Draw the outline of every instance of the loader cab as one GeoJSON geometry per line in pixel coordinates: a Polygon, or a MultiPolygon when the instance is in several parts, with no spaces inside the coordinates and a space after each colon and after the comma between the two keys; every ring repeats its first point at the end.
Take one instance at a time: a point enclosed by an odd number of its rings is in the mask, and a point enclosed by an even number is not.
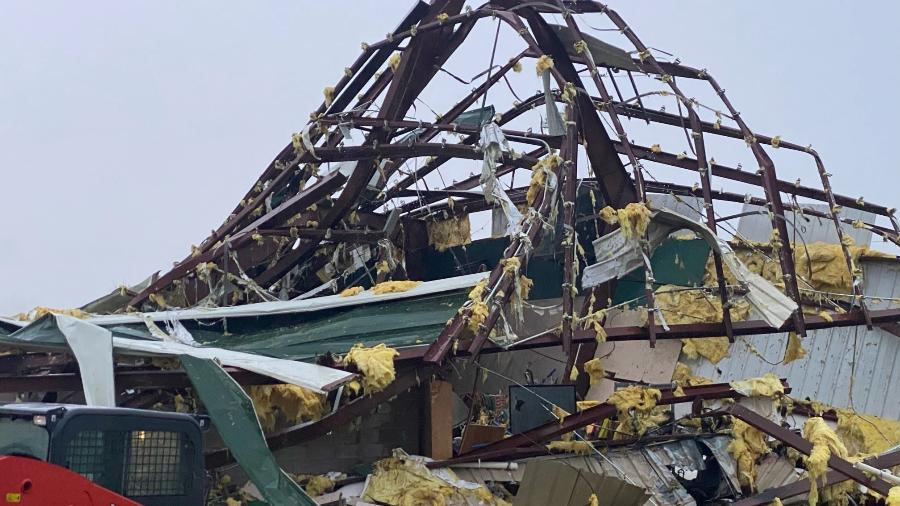
{"type": "Polygon", "coordinates": [[[14,455],[39,459],[74,471],[103,487],[148,506],[165,505],[201,505],[205,503],[206,477],[203,456],[202,431],[209,427],[208,417],[185,414],[124,408],[104,408],[75,405],[18,403],[0,405],[0,455],[14,455]]]}

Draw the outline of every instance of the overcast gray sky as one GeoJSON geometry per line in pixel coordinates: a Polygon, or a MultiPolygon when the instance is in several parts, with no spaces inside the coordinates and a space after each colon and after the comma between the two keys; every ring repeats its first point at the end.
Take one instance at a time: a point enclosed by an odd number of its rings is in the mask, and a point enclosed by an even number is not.
{"type": "MultiPolygon", "coordinates": [[[[0,315],[24,311],[38,305],[74,307],[125,283],[134,283],[181,258],[223,220],[264,168],[321,101],[321,88],[334,83],[359,52],[359,42],[379,40],[398,23],[411,1],[327,1],[275,0],[264,2],[203,1],[56,1],[6,0],[0,3],[0,224],[0,315]]],[[[896,148],[900,142],[900,101],[895,97],[900,70],[893,62],[900,53],[899,2],[781,1],[734,2],[706,1],[610,0],[610,5],[621,13],[647,44],[676,54],[687,65],[710,68],[754,129],[812,144],[823,154],[840,192],[889,205],[898,205],[896,148]]],[[[793,167],[779,167],[781,177],[794,180],[793,167]]],[[[804,182],[814,183],[816,173],[804,166],[804,182]]],[[[483,54],[488,48],[475,46],[467,54],[483,54]]]]}

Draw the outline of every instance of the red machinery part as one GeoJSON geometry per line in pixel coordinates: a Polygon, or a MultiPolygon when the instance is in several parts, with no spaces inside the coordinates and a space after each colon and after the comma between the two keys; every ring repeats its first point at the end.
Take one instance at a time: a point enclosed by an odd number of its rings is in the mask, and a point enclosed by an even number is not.
{"type": "Polygon", "coordinates": [[[0,456],[0,505],[43,506],[141,506],[136,502],[102,487],[80,475],[65,468],[36,459],[13,456],[0,456]]]}

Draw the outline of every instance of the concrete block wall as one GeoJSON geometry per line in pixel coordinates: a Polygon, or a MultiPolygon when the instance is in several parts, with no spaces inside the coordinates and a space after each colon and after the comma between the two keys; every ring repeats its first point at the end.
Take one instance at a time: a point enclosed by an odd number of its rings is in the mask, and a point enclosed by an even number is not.
{"type": "Polygon", "coordinates": [[[373,412],[318,439],[296,446],[276,451],[275,455],[279,463],[287,472],[295,474],[321,474],[331,471],[349,472],[354,466],[368,464],[390,455],[393,448],[402,448],[410,454],[421,454],[421,436],[425,429],[422,408],[424,397],[420,387],[399,395],[391,401],[380,406],[373,412]]]}

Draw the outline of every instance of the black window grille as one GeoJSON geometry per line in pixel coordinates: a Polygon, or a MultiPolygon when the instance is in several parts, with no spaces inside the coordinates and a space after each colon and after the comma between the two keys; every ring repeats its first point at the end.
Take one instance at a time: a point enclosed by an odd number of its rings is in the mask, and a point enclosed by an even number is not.
{"type": "Polygon", "coordinates": [[[67,464],[70,469],[111,490],[129,497],[169,496],[186,494],[190,483],[190,461],[193,450],[187,435],[179,432],[159,431],[107,431],[85,430],[79,432],[67,445],[67,464]]]}

